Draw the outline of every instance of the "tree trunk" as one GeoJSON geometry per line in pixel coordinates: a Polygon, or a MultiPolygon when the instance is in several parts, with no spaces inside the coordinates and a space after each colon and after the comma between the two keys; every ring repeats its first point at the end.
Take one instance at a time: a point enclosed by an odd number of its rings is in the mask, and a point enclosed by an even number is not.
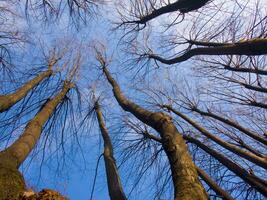
{"type": "Polygon", "coordinates": [[[18,199],[21,192],[25,189],[25,185],[23,177],[18,169],[23,162],[34,148],[39,139],[44,125],[51,116],[57,106],[63,99],[69,90],[73,85],[69,82],[65,82],[63,87],[61,91],[53,98],[46,103],[43,107],[27,125],[23,134],[11,145],[5,150],[0,152],[0,199],[18,199]]]}
{"type": "Polygon", "coordinates": [[[210,176],[203,170],[197,167],[197,171],[199,175],[209,186],[212,190],[216,192],[216,194],[224,200],[234,200],[234,198],[227,192],[220,187],[216,182],[212,180],[210,176]]]}
{"type": "Polygon", "coordinates": [[[23,86],[13,93],[6,95],[0,95],[0,113],[6,111],[14,105],[19,101],[25,97],[28,93],[28,92],[38,85],[41,81],[50,76],[53,74],[53,71],[50,69],[46,71],[41,73],[37,76],[23,85],[23,86]]]}
{"type": "Polygon", "coordinates": [[[197,108],[192,108],[192,111],[194,111],[198,113],[203,116],[207,116],[222,122],[228,125],[233,127],[249,136],[250,137],[254,139],[263,144],[267,145],[267,139],[252,131],[246,128],[241,126],[241,125],[236,122],[235,122],[232,120],[222,117],[211,112],[205,112],[197,108]]]}
{"type": "Polygon", "coordinates": [[[120,178],[115,159],[113,153],[113,148],[111,140],[109,136],[107,128],[106,128],[102,114],[99,103],[96,100],[95,105],[95,109],[97,116],[99,126],[104,142],[104,159],[106,172],[109,194],[111,200],[125,200],[127,199],[124,193],[121,183],[120,178]]]}
{"type": "Polygon", "coordinates": [[[119,104],[125,111],[130,112],[141,121],[146,124],[153,128],[159,132],[163,142],[163,148],[169,160],[174,188],[174,200],[205,200],[209,198],[206,192],[198,178],[196,168],[188,151],[185,143],[181,135],[176,128],[173,123],[170,117],[164,113],[156,112],[151,112],[143,108],[127,99],[122,93],[118,84],[112,77],[104,65],[103,67],[103,71],[106,77],[113,88],[113,92],[115,97],[119,104]]]}
{"type": "Polygon", "coordinates": [[[226,142],[220,138],[212,134],[204,128],[191,119],[190,118],[174,109],[170,106],[165,105],[166,108],[174,113],[186,121],[199,131],[208,138],[215,142],[226,149],[244,158],[257,165],[263,167],[261,168],[267,169],[267,158],[265,157],[260,157],[250,152],[244,150],[234,145],[227,142],[226,142]]]}
{"type": "Polygon", "coordinates": [[[196,139],[189,136],[183,136],[187,141],[196,145],[214,158],[216,159],[227,168],[242,179],[247,183],[253,188],[258,191],[266,197],[267,197],[267,181],[263,180],[251,173],[249,173],[244,169],[237,164],[232,161],[216,151],[205,145],[200,141],[196,139]]]}
{"type": "MultiPolygon", "coordinates": [[[[218,196],[225,200],[234,200],[232,196],[226,191],[224,190],[214,181],[212,179],[205,171],[196,166],[196,167],[199,177],[201,177],[204,182],[214,191],[215,191],[218,196]]],[[[162,144],[161,138],[159,138],[153,135],[154,134],[150,134],[147,132],[143,132],[144,137],[146,137],[150,139],[160,143],[162,144]]]]}

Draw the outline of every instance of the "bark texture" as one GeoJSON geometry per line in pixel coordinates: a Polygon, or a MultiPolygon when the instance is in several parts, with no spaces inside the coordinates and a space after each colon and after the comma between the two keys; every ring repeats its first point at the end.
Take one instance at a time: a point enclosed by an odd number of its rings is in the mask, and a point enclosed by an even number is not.
{"type": "Polygon", "coordinates": [[[7,163],[9,162],[8,158],[4,158],[0,157],[1,161],[0,166],[0,200],[17,200],[21,199],[19,198],[22,193],[26,188],[25,182],[23,177],[19,170],[11,166],[5,164],[5,159],[7,163]]]}
{"type": "Polygon", "coordinates": [[[111,200],[125,200],[127,199],[125,195],[122,187],[118,170],[115,159],[113,153],[113,148],[112,144],[107,128],[106,128],[102,114],[99,103],[96,100],[95,105],[95,109],[97,116],[99,126],[104,142],[104,159],[106,172],[109,194],[111,200]]]}
{"type": "Polygon", "coordinates": [[[197,170],[187,149],[187,147],[181,135],[176,128],[172,121],[171,117],[163,113],[159,112],[151,112],[143,108],[127,99],[122,93],[118,84],[112,77],[105,66],[103,66],[103,71],[106,77],[113,88],[113,92],[115,97],[119,104],[124,110],[133,114],[137,118],[144,123],[155,129],[155,130],[159,132],[162,139],[163,148],[169,160],[174,188],[174,200],[201,200],[208,199],[208,196],[206,192],[198,178],[197,170]]]}
{"type": "Polygon", "coordinates": [[[37,76],[23,85],[23,86],[13,93],[6,95],[0,95],[0,113],[6,111],[27,95],[29,91],[33,89],[35,87],[42,81],[53,74],[53,71],[49,69],[49,70],[46,71],[41,73],[37,76]]]}

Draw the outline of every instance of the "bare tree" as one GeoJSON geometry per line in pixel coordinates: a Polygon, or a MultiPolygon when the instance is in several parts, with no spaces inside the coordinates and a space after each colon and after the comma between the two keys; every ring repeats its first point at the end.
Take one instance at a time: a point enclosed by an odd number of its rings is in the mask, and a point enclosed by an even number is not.
{"type": "Polygon", "coordinates": [[[12,48],[20,46],[18,44],[24,43],[26,40],[22,30],[19,28],[18,24],[23,20],[19,15],[16,10],[17,2],[16,0],[14,2],[13,0],[9,1],[3,0],[0,4],[0,24],[1,28],[0,35],[0,72],[4,74],[6,73],[9,74],[12,69],[12,58],[13,56],[11,52],[12,48]]]}
{"type": "MultiPolygon", "coordinates": [[[[94,105],[82,120],[81,124],[92,122],[87,118],[91,112],[95,111],[104,146],[104,158],[108,190],[111,199],[130,199],[132,191],[138,192],[138,186],[134,186],[126,198],[120,179],[118,168],[123,167],[130,170],[125,173],[133,183],[144,189],[141,180],[148,179],[149,172],[155,182],[153,190],[155,199],[160,199],[168,192],[174,195],[173,199],[206,199],[210,198],[233,199],[261,199],[267,196],[266,168],[267,170],[266,133],[267,84],[266,79],[267,30],[266,3],[260,0],[247,1],[237,0],[232,1],[186,0],[167,1],[163,0],[119,1],[118,11],[120,22],[117,28],[124,31],[118,47],[120,56],[122,50],[127,54],[122,62],[128,70],[121,71],[120,77],[126,72],[132,78],[129,85],[140,92],[132,101],[124,95],[118,83],[108,69],[109,61],[96,49],[96,57],[101,66],[101,71],[111,87],[116,101],[122,110],[114,109],[121,122],[104,120],[99,101],[94,99],[94,105]],[[111,141],[105,122],[119,127],[116,133],[118,140],[111,141]],[[113,148],[119,143],[118,157],[120,162],[116,162],[113,148]],[[178,79],[178,75],[184,77],[189,75],[188,82],[178,79]],[[134,179],[131,174],[137,174],[134,179]],[[133,69],[139,73],[134,74],[133,69]]],[[[24,179],[19,169],[32,152],[37,151],[40,144],[44,162],[45,151],[57,151],[60,147],[64,155],[66,151],[64,144],[70,137],[78,141],[77,148],[81,148],[79,142],[80,116],[68,116],[69,112],[78,113],[72,105],[87,102],[88,98],[83,89],[81,94],[73,83],[84,86],[94,84],[89,81],[98,78],[90,61],[90,67],[79,70],[86,51],[71,46],[69,55],[58,55],[54,53],[48,57],[45,69],[36,68],[31,71],[24,71],[19,75],[24,78],[18,80],[14,86],[2,80],[0,102],[0,126],[1,130],[0,175],[0,199],[16,199],[26,188],[24,179]],[[76,88],[77,100],[71,99],[71,88],[76,88]],[[25,130],[19,135],[21,126],[25,130]]],[[[28,0],[21,2],[15,1],[2,1],[15,7],[23,4],[27,17],[34,16],[33,20],[41,19],[47,21],[70,18],[75,25],[87,21],[101,1],[82,0],[52,1],[28,0]]],[[[21,39],[20,33],[7,23],[8,15],[16,15],[6,4],[2,4],[0,18],[0,53],[1,73],[13,56],[10,46],[21,39]]],[[[59,157],[58,162],[65,162],[65,157],[59,157]]],[[[91,132],[89,128],[84,132],[91,132]]]]}
{"type": "MultiPolygon", "coordinates": [[[[233,199],[229,193],[221,188],[206,172],[198,167],[196,167],[199,176],[211,189],[215,191],[218,196],[224,199],[233,199]]],[[[162,139],[158,136],[149,132],[146,126],[145,125],[143,129],[138,123],[127,120],[127,123],[125,123],[125,126],[129,127],[131,129],[137,134],[143,136],[144,140],[152,140],[161,145],[162,145],[162,139]]],[[[184,136],[184,140],[185,138],[188,142],[189,140],[189,136],[184,136]]],[[[159,175],[161,180],[163,178],[161,173],[161,175],[159,175]]],[[[159,152],[157,152],[157,156],[159,156],[159,152]]],[[[144,158],[141,162],[145,162],[144,158]]],[[[157,159],[159,158],[155,158],[153,159],[157,159]]],[[[135,147],[130,147],[133,148],[135,147]]]]}
{"type": "Polygon", "coordinates": [[[173,184],[174,188],[174,199],[197,199],[195,198],[208,199],[207,195],[203,187],[198,178],[196,168],[192,161],[187,149],[186,145],[181,136],[172,122],[171,118],[167,115],[163,113],[159,112],[152,112],[145,109],[127,99],[122,93],[118,84],[112,77],[107,69],[106,62],[100,52],[97,52],[97,58],[100,63],[104,73],[107,79],[113,88],[113,92],[115,97],[119,104],[124,110],[132,113],[133,115],[144,123],[150,126],[159,132],[162,138],[163,142],[163,147],[165,152],[167,156],[171,167],[173,184]]]}
{"type": "Polygon", "coordinates": [[[105,164],[106,174],[109,192],[110,199],[113,200],[125,200],[127,199],[124,193],[121,183],[116,162],[113,153],[113,146],[107,129],[105,125],[101,109],[98,100],[95,100],[95,103],[94,108],[96,113],[99,126],[102,136],[104,143],[104,153],[103,153],[105,164]]]}
{"type": "Polygon", "coordinates": [[[43,107],[27,125],[22,135],[10,146],[0,153],[1,161],[1,186],[1,199],[18,199],[22,192],[26,189],[25,184],[23,178],[18,169],[23,162],[34,148],[40,137],[43,127],[47,121],[52,115],[55,109],[60,103],[70,89],[73,86],[71,82],[66,81],[63,86],[61,91],[54,97],[44,104],[43,107]]]}
{"type": "MultiPolygon", "coordinates": [[[[29,161],[28,157],[34,157],[38,151],[43,154],[43,159],[45,154],[50,151],[58,151],[61,147],[65,153],[64,147],[66,140],[64,131],[68,124],[69,132],[76,132],[75,127],[72,127],[73,124],[67,121],[69,117],[73,117],[68,113],[73,113],[71,101],[74,100],[71,95],[71,89],[76,87],[74,83],[77,79],[82,60],[81,56],[73,46],[71,50],[66,48],[56,47],[49,51],[48,56],[45,56],[45,64],[41,68],[37,65],[33,66],[28,66],[27,70],[16,72],[16,76],[23,74],[22,79],[14,83],[18,87],[14,90],[9,82],[2,81],[6,91],[13,91],[5,95],[1,95],[1,130],[4,134],[1,137],[1,150],[0,154],[1,172],[1,195],[0,199],[21,199],[28,188],[21,172],[20,172],[22,164],[29,161]],[[56,148],[48,148],[52,143],[55,143],[56,148]],[[51,143],[54,134],[58,134],[51,143]],[[19,132],[24,129],[21,134],[14,134],[19,132]],[[22,80],[27,80],[26,83],[22,80]]],[[[38,196],[46,195],[51,196],[54,194],[46,191],[41,191],[38,196]]],[[[79,105],[79,100],[74,103],[79,105]]],[[[44,160],[41,160],[40,165],[42,165],[44,160]]],[[[64,46],[62,42],[60,46],[64,46]]],[[[64,163],[64,160],[59,161],[64,163]]]]}
{"type": "MultiPolygon", "coordinates": [[[[198,1],[192,0],[187,1],[183,0],[179,0],[172,2],[168,1],[168,2],[160,0],[149,0],[147,1],[144,0],[140,1],[134,1],[130,2],[130,8],[128,11],[127,15],[123,13],[121,13],[122,20],[122,24],[120,25],[134,24],[139,25],[143,25],[145,27],[148,22],[164,14],[166,14],[174,12],[178,12],[181,14],[190,13],[188,12],[194,11],[206,5],[211,0],[202,0],[198,1]]],[[[127,10],[127,5],[123,8],[127,10]]]]}
{"type": "Polygon", "coordinates": [[[30,15],[38,18],[36,19],[40,19],[44,21],[50,21],[56,19],[60,19],[63,15],[70,18],[70,21],[74,23],[77,26],[81,22],[86,23],[88,19],[88,18],[92,16],[95,12],[96,14],[95,9],[99,3],[100,4],[104,3],[104,0],[64,0],[56,1],[46,0],[42,1],[38,0],[26,0],[25,5],[25,12],[29,18],[30,15]]]}
{"type": "Polygon", "coordinates": [[[53,63],[50,63],[47,71],[38,74],[38,76],[24,84],[23,86],[13,93],[5,95],[1,95],[0,98],[0,112],[3,112],[7,110],[15,104],[26,96],[28,92],[38,85],[41,81],[50,76],[54,73],[53,72],[52,68],[56,62],[53,61],[53,63]]]}

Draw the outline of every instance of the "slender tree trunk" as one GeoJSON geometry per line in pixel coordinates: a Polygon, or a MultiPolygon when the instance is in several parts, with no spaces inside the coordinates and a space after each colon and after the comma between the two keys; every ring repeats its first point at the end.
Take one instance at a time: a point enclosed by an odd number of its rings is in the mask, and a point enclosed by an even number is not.
{"type": "Polygon", "coordinates": [[[249,173],[244,169],[237,164],[232,161],[216,151],[207,146],[200,141],[196,139],[189,136],[183,136],[187,141],[196,145],[214,158],[216,159],[227,168],[242,179],[247,183],[253,188],[258,191],[266,197],[267,197],[267,181],[263,180],[251,173],[249,173]]]}
{"type": "Polygon", "coordinates": [[[185,143],[181,135],[176,128],[171,119],[170,116],[160,112],[151,112],[143,108],[127,99],[122,93],[118,84],[112,77],[105,66],[103,66],[103,71],[106,77],[113,88],[113,92],[115,97],[119,104],[124,110],[133,114],[137,118],[144,123],[148,125],[153,128],[159,132],[162,139],[163,148],[169,160],[174,188],[174,200],[205,200],[209,198],[204,188],[198,178],[196,168],[188,151],[185,143]]]}
{"type": "Polygon", "coordinates": [[[216,194],[224,200],[234,200],[234,198],[227,192],[220,187],[216,182],[212,180],[210,176],[203,170],[197,167],[197,171],[199,175],[209,186],[212,190],[216,192],[216,194]]]}
{"type": "Polygon", "coordinates": [[[6,111],[14,105],[19,101],[25,97],[28,93],[28,92],[38,85],[41,81],[50,76],[53,74],[53,71],[50,69],[46,71],[41,73],[37,76],[31,80],[26,83],[16,91],[13,93],[6,95],[0,95],[0,113],[6,111]]]}
{"type": "Polygon", "coordinates": [[[205,112],[197,108],[193,108],[192,111],[194,111],[200,114],[200,115],[207,116],[222,122],[228,125],[233,127],[249,136],[250,137],[254,139],[263,144],[267,145],[267,139],[252,131],[246,128],[241,126],[241,125],[236,122],[235,122],[232,120],[222,117],[211,112],[205,112]]]}
{"type": "Polygon", "coordinates": [[[267,158],[265,157],[260,157],[250,152],[244,150],[234,145],[227,142],[226,142],[220,138],[212,134],[204,128],[191,119],[185,115],[174,109],[170,106],[166,106],[165,104],[164,108],[165,107],[186,121],[199,131],[208,138],[220,145],[226,149],[238,155],[263,168],[267,169],[267,158]]]}
{"type": "Polygon", "coordinates": [[[23,178],[18,169],[23,162],[34,148],[39,139],[44,125],[51,116],[57,106],[63,99],[69,90],[73,85],[69,82],[65,82],[63,87],[61,91],[54,97],[46,103],[43,107],[27,125],[22,135],[11,145],[6,149],[0,153],[0,199],[18,199],[18,195],[25,189],[25,184],[23,178]]]}
{"type": "Polygon", "coordinates": [[[104,142],[104,159],[106,172],[109,194],[111,200],[125,200],[127,199],[125,195],[122,187],[118,170],[115,159],[113,153],[113,148],[111,140],[109,136],[107,128],[106,128],[102,114],[99,103],[96,100],[95,105],[95,109],[97,116],[99,126],[104,142]]]}

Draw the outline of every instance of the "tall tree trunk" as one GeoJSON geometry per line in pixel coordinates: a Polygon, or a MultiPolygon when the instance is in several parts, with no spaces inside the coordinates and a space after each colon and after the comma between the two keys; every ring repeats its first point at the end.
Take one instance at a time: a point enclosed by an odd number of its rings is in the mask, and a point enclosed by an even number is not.
{"type": "Polygon", "coordinates": [[[213,149],[207,146],[202,142],[196,139],[189,136],[184,135],[183,137],[189,142],[194,144],[196,145],[210,155],[217,160],[227,168],[242,179],[247,183],[253,188],[258,191],[266,197],[267,197],[267,181],[261,179],[253,174],[248,172],[237,164],[232,161],[213,149]]]}
{"type": "Polygon", "coordinates": [[[104,159],[106,172],[109,194],[111,200],[125,200],[127,199],[124,193],[121,183],[120,178],[115,159],[113,153],[113,148],[111,140],[109,136],[108,131],[105,125],[101,110],[98,101],[96,101],[95,104],[95,109],[97,116],[99,126],[102,136],[104,143],[104,159]]]}
{"type": "Polygon", "coordinates": [[[72,86],[72,84],[66,81],[61,91],[54,97],[46,103],[43,107],[27,125],[22,135],[11,145],[5,150],[0,152],[0,199],[17,199],[20,192],[22,192],[25,188],[25,184],[23,178],[18,169],[23,162],[34,148],[39,139],[44,125],[51,116],[57,106],[63,99],[69,90],[72,86]]]}
{"type": "Polygon", "coordinates": [[[171,107],[172,106],[164,105],[167,109],[171,111],[186,121],[199,131],[208,138],[215,142],[226,149],[244,158],[257,165],[263,167],[261,168],[267,169],[267,158],[265,157],[260,157],[250,152],[244,150],[234,145],[229,143],[214,135],[201,126],[197,123],[185,115],[171,107]]]}
{"type": "Polygon", "coordinates": [[[104,64],[103,67],[103,71],[107,79],[113,88],[113,92],[115,97],[119,104],[124,110],[133,114],[137,118],[144,123],[148,125],[153,128],[159,132],[163,142],[163,148],[169,160],[174,188],[174,200],[205,200],[209,198],[204,188],[198,178],[196,168],[188,151],[185,143],[181,135],[176,128],[172,121],[171,117],[163,113],[159,112],[151,112],[132,102],[125,97],[121,91],[119,86],[116,81],[112,77],[104,64]]]}
{"type": "Polygon", "coordinates": [[[41,73],[31,80],[26,83],[21,87],[13,93],[5,95],[0,95],[0,113],[6,111],[14,105],[19,101],[25,97],[28,93],[28,92],[38,85],[41,81],[50,76],[54,73],[53,72],[50,68],[46,71],[41,73]]]}

